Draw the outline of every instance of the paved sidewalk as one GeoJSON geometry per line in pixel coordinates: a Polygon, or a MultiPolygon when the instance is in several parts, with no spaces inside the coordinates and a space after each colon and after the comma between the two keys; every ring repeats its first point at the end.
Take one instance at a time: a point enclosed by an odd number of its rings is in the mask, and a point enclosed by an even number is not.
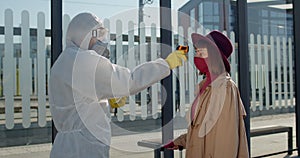
{"type": "MultiPolygon", "coordinates": [[[[136,144],[139,140],[146,139],[161,138],[161,132],[153,132],[149,132],[139,133],[133,135],[129,135],[117,136],[112,137],[111,154],[111,158],[152,158],[154,157],[153,152],[151,149],[140,147],[136,144]]],[[[251,138],[251,149],[252,151],[251,156],[257,156],[285,150],[287,150],[287,135],[283,133],[281,134],[276,134],[272,135],[262,136],[251,138]]],[[[48,158],[50,151],[51,147],[51,143],[46,143],[48,144],[43,144],[23,146],[14,147],[0,148],[0,158],[48,158]]],[[[295,114],[291,113],[289,114],[284,114],[267,116],[257,117],[251,119],[251,128],[256,128],[264,126],[282,125],[295,127],[295,114]]],[[[272,156],[269,158],[283,158],[296,157],[297,153],[298,152],[294,151],[292,156],[287,156],[287,154],[284,154],[272,156]]],[[[173,133],[176,136],[187,131],[184,129],[182,130],[177,130],[173,133]]],[[[295,133],[295,128],[293,128],[294,149],[296,148],[295,143],[296,138],[295,133]]],[[[178,151],[175,151],[175,158],[178,157],[178,151]]]]}

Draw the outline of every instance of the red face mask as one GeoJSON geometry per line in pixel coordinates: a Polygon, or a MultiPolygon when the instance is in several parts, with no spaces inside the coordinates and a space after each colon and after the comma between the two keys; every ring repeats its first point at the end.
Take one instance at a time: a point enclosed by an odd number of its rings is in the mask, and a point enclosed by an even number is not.
{"type": "Polygon", "coordinates": [[[205,59],[207,58],[194,57],[194,63],[196,67],[200,72],[206,74],[210,74],[207,72],[209,72],[207,64],[207,61],[205,59]]]}

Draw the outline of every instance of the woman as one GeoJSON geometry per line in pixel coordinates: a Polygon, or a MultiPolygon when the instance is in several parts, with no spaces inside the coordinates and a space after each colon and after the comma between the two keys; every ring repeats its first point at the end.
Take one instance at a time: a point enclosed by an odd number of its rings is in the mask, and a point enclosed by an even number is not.
{"type": "Polygon", "coordinates": [[[186,150],[186,158],[249,158],[247,141],[243,119],[246,115],[243,104],[240,98],[239,91],[234,82],[229,75],[230,71],[230,65],[227,59],[231,54],[233,49],[230,40],[220,32],[216,31],[212,31],[208,35],[204,36],[194,33],[192,35],[192,40],[195,50],[194,62],[196,67],[200,72],[200,74],[205,75],[205,79],[199,83],[197,95],[192,105],[188,116],[189,122],[188,132],[180,136],[164,147],[171,149],[176,149],[180,146],[183,146],[186,150]]]}

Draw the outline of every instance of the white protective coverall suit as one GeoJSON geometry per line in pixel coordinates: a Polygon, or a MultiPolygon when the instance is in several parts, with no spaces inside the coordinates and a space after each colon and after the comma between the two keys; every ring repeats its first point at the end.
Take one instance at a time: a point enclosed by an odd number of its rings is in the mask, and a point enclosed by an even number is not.
{"type": "Polygon", "coordinates": [[[51,69],[49,99],[51,112],[55,126],[58,131],[50,155],[51,158],[108,158],[111,134],[109,106],[107,100],[108,98],[112,98],[132,95],[137,93],[169,75],[170,71],[169,65],[165,60],[160,58],[154,61],[144,63],[134,68],[133,70],[113,64],[106,58],[89,49],[89,43],[92,36],[92,30],[103,26],[100,20],[95,16],[89,13],[81,13],[74,17],[71,21],[68,28],[66,38],[66,47],[55,62],[51,69]]]}

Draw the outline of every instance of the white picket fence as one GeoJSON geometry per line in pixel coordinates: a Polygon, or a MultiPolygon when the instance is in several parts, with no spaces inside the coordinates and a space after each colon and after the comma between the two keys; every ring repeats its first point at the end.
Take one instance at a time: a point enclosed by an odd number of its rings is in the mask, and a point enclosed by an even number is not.
{"type": "MultiPolygon", "coordinates": [[[[19,35],[21,48],[21,57],[16,57],[14,47],[16,35],[13,34],[13,10],[7,9],[4,14],[5,24],[4,28],[5,30],[4,35],[0,35],[0,39],[4,36],[4,51],[0,61],[3,63],[1,69],[1,83],[0,91],[1,95],[0,106],[3,112],[0,111],[0,123],[5,124],[7,129],[12,129],[20,119],[24,128],[29,128],[31,124],[34,121],[33,117],[37,117],[38,125],[43,127],[51,117],[49,111],[47,96],[47,85],[49,77],[50,65],[50,57],[46,55],[47,49],[50,43],[49,38],[45,36],[45,17],[44,13],[38,13],[37,17],[32,17],[37,19],[36,56],[32,56],[31,39],[30,35],[29,12],[23,11],[21,17],[21,35],[19,35]],[[18,106],[21,108],[21,116],[16,110],[18,106]],[[32,113],[37,111],[37,116],[32,113]]],[[[295,107],[294,92],[293,50],[291,37],[270,37],[251,34],[249,42],[250,62],[251,92],[251,110],[273,110],[277,108],[295,107]]],[[[111,48],[115,48],[116,63],[132,69],[139,64],[151,60],[157,59],[160,55],[159,41],[157,41],[157,25],[152,23],[151,27],[145,27],[144,23],[141,24],[139,41],[133,41],[136,33],[133,22],[125,23],[119,20],[116,23],[115,39],[111,39],[111,48]],[[123,30],[123,25],[128,25],[129,30],[123,30]],[[150,42],[145,40],[149,31],[150,42]],[[129,39],[125,42],[122,35],[126,35],[129,39]]],[[[183,118],[187,110],[194,98],[194,87],[203,77],[196,75],[196,70],[193,63],[193,56],[194,52],[190,37],[188,38],[190,50],[188,54],[189,61],[179,68],[173,71],[173,81],[174,115],[178,111],[183,118]],[[176,87],[179,87],[179,96],[180,101],[178,106],[176,102],[176,87]]],[[[138,117],[145,119],[151,118],[158,119],[162,102],[160,96],[163,90],[159,82],[151,87],[151,91],[145,90],[140,93],[140,99],[136,101],[136,96],[131,96],[126,106],[118,110],[117,117],[118,121],[123,121],[125,114],[129,116],[130,120],[134,120],[138,117]],[[148,99],[147,95],[150,95],[151,102],[148,105],[148,99]]],[[[237,45],[234,44],[235,48],[230,60],[232,68],[231,75],[233,79],[237,84],[243,81],[238,81],[237,64],[237,45]]],[[[184,45],[184,32],[182,27],[178,27],[178,32],[173,35],[173,51],[178,44],[184,45]]],[[[187,34],[189,35],[194,32],[205,34],[210,31],[203,28],[195,30],[189,28],[187,34]]],[[[63,30],[65,32],[70,19],[69,15],[64,15],[63,30]]],[[[235,33],[231,31],[228,35],[224,32],[235,44],[235,33]]],[[[104,25],[110,29],[110,20],[105,20],[104,25]]]]}

